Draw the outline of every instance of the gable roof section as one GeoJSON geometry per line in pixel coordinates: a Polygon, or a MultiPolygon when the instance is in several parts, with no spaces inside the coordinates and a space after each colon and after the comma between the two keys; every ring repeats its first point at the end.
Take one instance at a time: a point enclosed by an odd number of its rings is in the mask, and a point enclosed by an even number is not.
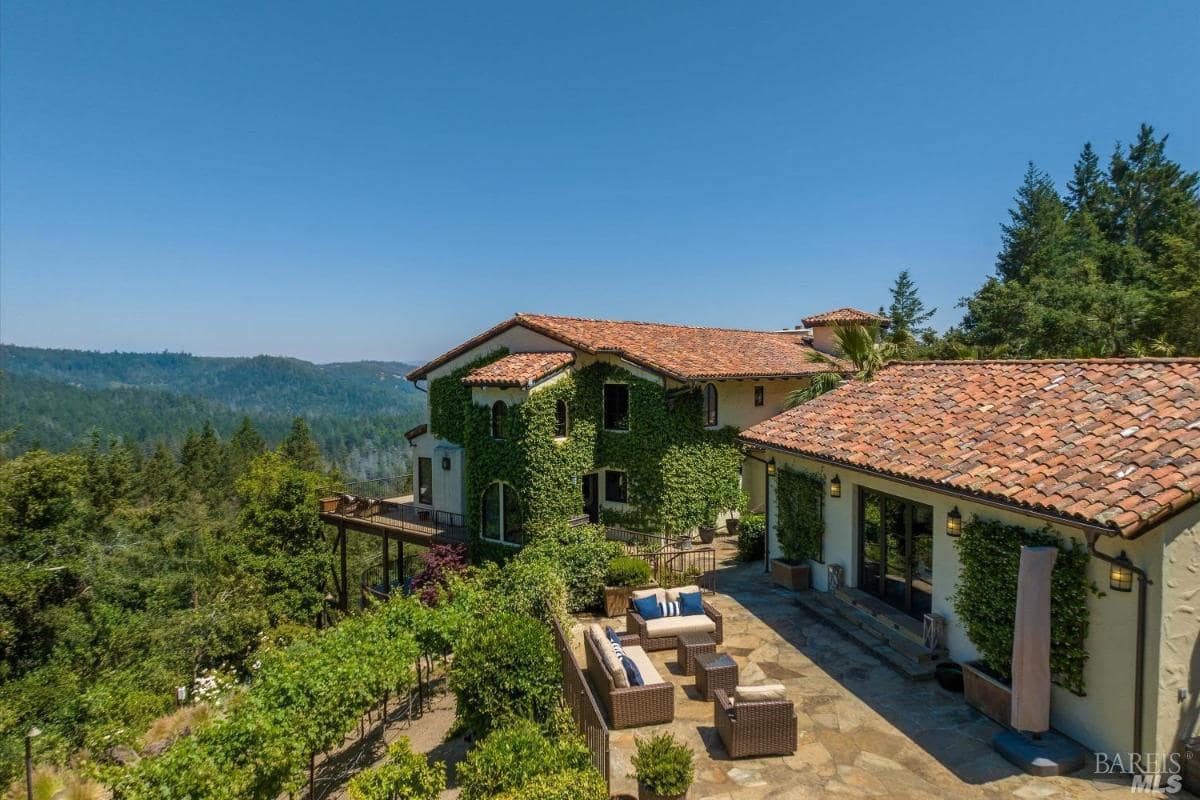
{"type": "Polygon", "coordinates": [[[869,382],[854,381],[742,432],[741,440],[928,485],[1103,528],[1131,538],[1200,499],[1200,359],[1111,359],[1063,361],[985,361],[898,363],[884,368],[869,382]]]}
{"type": "Polygon", "coordinates": [[[885,328],[891,326],[891,320],[886,317],[850,307],[844,307],[804,318],[802,322],[805,327],[835,325],[860,324],[864,325],[877,324],[885,328]]]}
{"type": "Polygon", "coordinates": [[[575,359],[574,353],[569,351],[558,352],[530,352],[512,353],[473,371],[464,378],[462,384],[469,386],[526,387],[557,372],[573,363],[575,359]]]}
{"type": "Polygon", "coordinates": [[[408,379],[415,380],[510,328],[519,325],[589,354],[611,353],[652,371],[682,381],[717,379],[798,377],[831,370],[830,366],[811,361],[812,346],[796,333],[741,330],[518,313],[513,317],[409,373],[408,379]]]}

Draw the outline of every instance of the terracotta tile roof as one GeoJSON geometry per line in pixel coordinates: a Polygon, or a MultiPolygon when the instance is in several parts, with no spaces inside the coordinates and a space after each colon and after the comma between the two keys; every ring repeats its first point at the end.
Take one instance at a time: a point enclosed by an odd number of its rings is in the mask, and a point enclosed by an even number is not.
{"type": "Polygon", "coordinates": [[[885,327],[890,326],[891,320],[886,317],[850,307],[844,307],[804,318],[801,322],[807,327],[826,325],[849,324],[870,324],[875,323],[885,327]]]}
{"type": "Polygon", "coordinates": [[[575,359],[574,353],[566,351],[558,352],[523,352],[509,354],[468,374],[462,381],[464,385],[477,386],[525,387],[570,365],[575,359]]]}
{"type": "Polygon", "coordinates": [[[840,388],[742,432],[742,440],[909,480],[1104,528],[1131,537],[1200,499],[1200,359],[1113,359],[1064,361],[1003,361],[898,363],[881,370],[871,382],[849,381],[840,388]]]}
{"type": "Polygon", "coordinates": [[[587,353],[613,353],[650,370],[683,381],[730,378],[797,377],[830,370],[830,366],[810,361],[808,355],[814,351],[810,343],[797,333],[729,329],[519,313],[408,374],[408,379],[415,380],[513,326],[520,325],[587,353]]]}

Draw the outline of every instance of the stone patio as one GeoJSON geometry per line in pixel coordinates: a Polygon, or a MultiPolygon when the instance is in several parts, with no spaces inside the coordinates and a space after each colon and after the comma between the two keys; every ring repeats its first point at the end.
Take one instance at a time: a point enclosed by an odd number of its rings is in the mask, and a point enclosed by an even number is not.
{"type": "MultiPolygon", "coordinates": [[[[693,800],[743,800],[834,797],[943,798],[1119,798],[1130,792],[1129,781],[1085,774],[1062,778],[1034,778],[1017,771],[991,749],[990,740],[1000,727],[966,705],[961,695],[944,691],[934,682],[912,682],[896,673],[855,642],[828,628],[795,605],[792,593],[772,587],[760,564],[737,564],[730,542],[719,539],[718,595],[708,598],[724,616],[725,642],[717,648],[737,660],[741,684],[779,682],[787,686],[798,716],[798,751],[791,757],[729,760],[713,725],[713,704],[699,700],[692,677],[683,677],[672,649],[649,654],[657,667],[676,686],[676,718],[672,724],[611,732],[612,791],[636,796],[636,783],[629,777],[635,737],[667,729],[696,750],[696,781],[689,796],[693,800]]],[[[624,618],[602,622],[624,631],[624,618]]]]}

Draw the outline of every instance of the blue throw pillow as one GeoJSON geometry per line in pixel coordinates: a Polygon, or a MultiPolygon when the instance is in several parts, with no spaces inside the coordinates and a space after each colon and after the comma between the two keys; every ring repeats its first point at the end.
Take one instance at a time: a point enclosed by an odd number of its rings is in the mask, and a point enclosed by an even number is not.
{"type": "Polygon", "coordinates": [[[625,655],[620,639],[611,626],[606,626],[605,631],[607,637],[616,655],[620,657],[625,655]]]}
{"type": "Polygon", "coordinates": [[[679,593],[678,600],[681,609],[682,615],[686,616],[695,615],[701,615],[705,613],[703,606],[700,592],[692,592],[688,593],[679,593]]]}
{"type": "Polygon", "coordinates": [[[637,612],[644,620],[659,619],[662,615],[656,596],[652,596],[636,599],[632,601],[637,612]]]}
{"type": "Polygon", "coordinates": [[[644,685],[644,679],[636,665],[628,655],[622,655],[620,659],[627,675],[628,680],[631,687],[641,686],[644,685]]]}

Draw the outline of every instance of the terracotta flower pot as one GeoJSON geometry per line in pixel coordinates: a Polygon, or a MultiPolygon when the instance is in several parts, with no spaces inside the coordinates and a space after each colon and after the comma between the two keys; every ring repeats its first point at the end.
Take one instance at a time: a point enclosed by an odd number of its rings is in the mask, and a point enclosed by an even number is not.
{"type": "Polygon", "coordinates": [[[713,526],[699,526],[699,536],[702,543],[706,544],[710,544],[714,541],[716,533],[716,528],[713,526]]]}
{"type": "Polygon", "coordinates": [[[638,784],[638,796],[639,800],[685,800],[688,794],[686,791],[682,794],[672,795],[662,795],[652,791],[639,781],[638,784]]]}
{"type": "Polygon", "coordinates": [[[772,567],[772,580],[777,584],[791,590],[800,591],[808,589],[810,585],[810,569],[808,563],[794,563],[781,559],[773,559],[771,563],[772,567]]]}
{"type": "Polygon", "coordinates": [[[1012,693],[1011,686],[989,672],[980,661],[966,663],[962,665],[963,674],[964,696],[967,703],[1006,728],[1011,724],[1011,703],[1012,693]]]}

